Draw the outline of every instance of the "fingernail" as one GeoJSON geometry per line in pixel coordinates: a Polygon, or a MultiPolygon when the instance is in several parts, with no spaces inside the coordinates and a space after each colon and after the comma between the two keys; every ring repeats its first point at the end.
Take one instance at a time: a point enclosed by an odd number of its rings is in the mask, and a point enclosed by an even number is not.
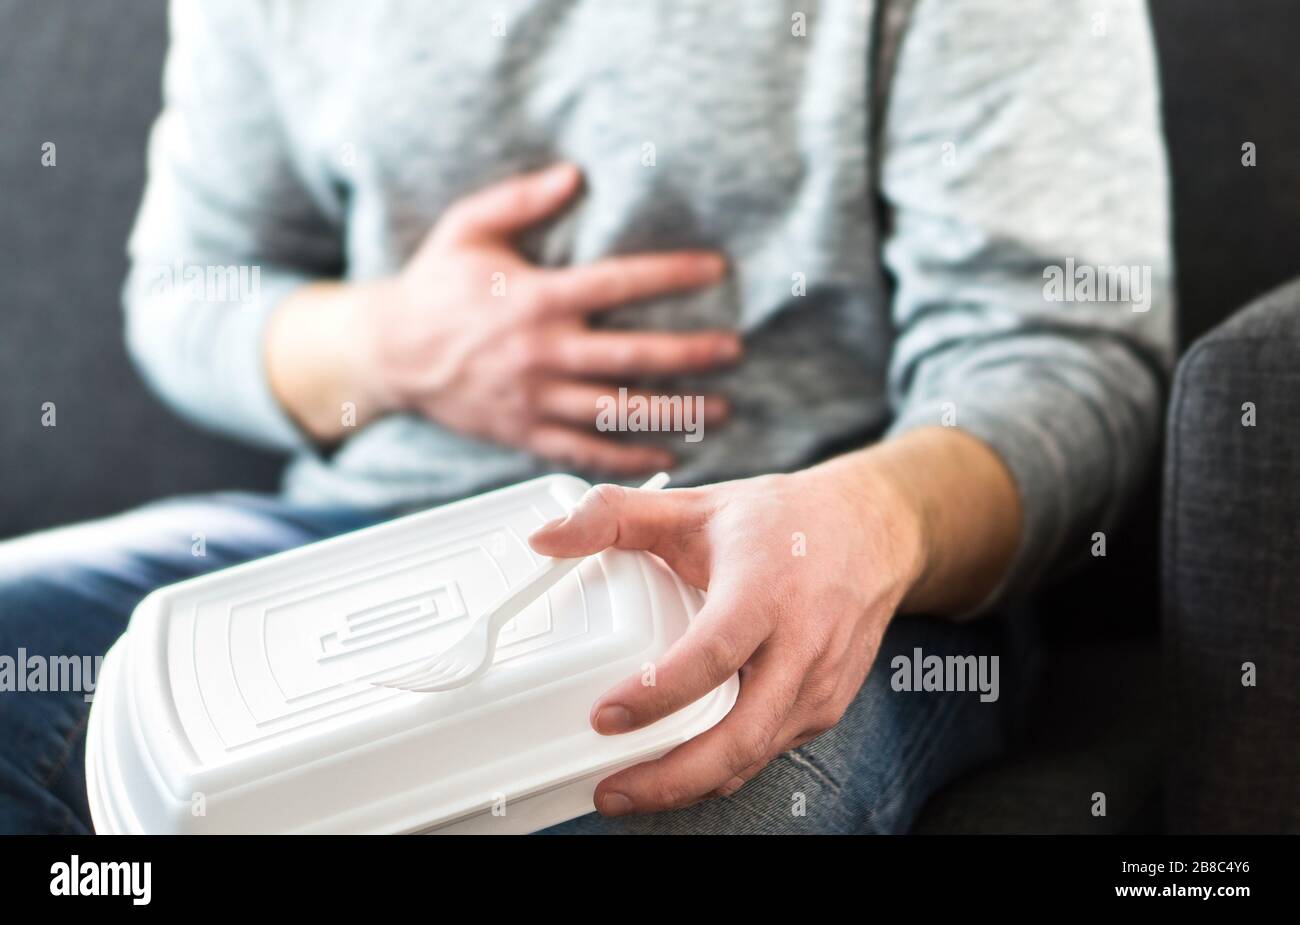
{"type": "Polygon", "coordinates": [[[727,360],[732,360],[737,359],[741,355],[742,349],[739,340],[733,339],[728,339],[720,342],[718,349],[718,355],[720,359],[727,360]]]}
{"type": "Polygon", "coordinates": [[[632,725],[632,717],[630,711],[625,707],[618,705],[607,705],[598,710],[593,721],[593,726],[597,732],[604,734],[615,734],[629,730],[632,725]]]}
{"type": "Polygon", "coordinates": [[[598,808],[603,816],[618,816],[631,812],[633,808],[632,801],[622,793],[614,792],[607,792],[601,799],[598,808]]]}

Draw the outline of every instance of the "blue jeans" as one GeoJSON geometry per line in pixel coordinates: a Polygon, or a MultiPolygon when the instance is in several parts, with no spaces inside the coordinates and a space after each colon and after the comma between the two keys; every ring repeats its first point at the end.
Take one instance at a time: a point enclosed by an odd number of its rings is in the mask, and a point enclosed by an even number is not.
{"type": "MultiPolygon", "coordinates": [[[[594,813],[556,827],[552,832],[906,832],[930,794],[966,770],[995,756],[1004,746],[1014,708],[1004,666],[999,700],[986,703],[975,693],[910,693],[891,689],[889,661],[897,653],[996,655],[1006,643],[998,621],[962,626],[921,619],[898,619],[886,635],[877,666],[839,724],[816,740],[782,755],[736,794],[669,813],[606,820],[594,813]]],[[[380,516],[358,511],[302,509],[265,495],[225,494],[168,500],[110,518],[0,542],[0,656],[101,656],[122,632],[136,604],[155,587],[374,523],[380,516]]],[[[5,689],[0,698],[0,833],[87,833],[91,828],[84,779],[85,732],[89,706],[82,691],[34,692],[5,689]]]]}

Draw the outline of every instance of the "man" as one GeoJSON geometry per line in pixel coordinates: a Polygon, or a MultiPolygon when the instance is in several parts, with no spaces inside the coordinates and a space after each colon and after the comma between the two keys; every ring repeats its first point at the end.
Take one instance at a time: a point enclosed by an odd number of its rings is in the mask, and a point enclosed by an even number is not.
{"type": "MultiPolygon", "coordinates": [[[[741,671],[740,700],[720,725],[668,754],[602,781],[593,813],[561,831],[906,831],[930,792],[1001,748],[1013,698],[894,689],[888,667],[896,654],[1020,656],[1004,646],[997,610],[1032,589],[1112,525],[1151,457],[1170,347],[1166,184],[1149,25],[1140,2],[1000,2],[614,3],[511,0],[486,8],[466,3],[248,2],[175,4],[172,46],[126,292],[129,346],[150,383],[180,412],[213,429],[294,453],[281,498],[222,496],[177,501],[0,545],[0,642],[48,654],[102,652],[122,630],[134,604],[155,586],[554,469],[622,478],[669,466],[682,489],[650,494],[606,484],[531,539],[537,552],[570,557],[613,546],[652,550],[709,597],[698,621],[657,667],[654,687],[629,679],[592,705],[595,730],[612,736],[651,723],[741,671]],[[598,431],[598,407],[619,391],[703,399],[703,440],[683,440],[679,421],[653,435],[598,431]],[[176,267],[257,269],[237,300],[182,285],[176,267]],[[208,555],[189,554],[201,531],[208,555]]],[[[32,696],[0,713],[0,736],[20,744],[0,773],[0,828],[79,832],[88,826],[81,763],[86,705],[79,693],[32,696]]]]}

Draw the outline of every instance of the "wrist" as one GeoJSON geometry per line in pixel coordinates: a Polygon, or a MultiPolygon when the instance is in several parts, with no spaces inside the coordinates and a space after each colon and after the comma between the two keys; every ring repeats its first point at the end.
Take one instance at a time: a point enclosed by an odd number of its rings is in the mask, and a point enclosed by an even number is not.
{"type": "Polygon", "coordinates": [[[879,446],[837,457],[805,471],[803,475],[827,486],[833,498],[851,512],[851,521],[879,535],[867,548],[878,550],[883,547],[885,562],[873,562],[872,567],[886,566],[896,601],[900,606],[923,580],[930,568],[931,524],[924,498],[915,489],[915,484],[900,472],[895,459],[879,451],[879,446]]]}
{"type": "Polygon", "coordinates": [[[867,479],[895,501],[890,518],[905,526],[901,540],[912,568],[909,586],[900,604],[902,611],[965,617],[986,603],[1007,575],[1021,538],[1023,516],[1017,487],[1009,469],[987,444],[970,434],[953,427],[921,427],[887,439],[844,460],[862,465],[867,479]]]}
{"type": "Polygon", "coordinates": [[[383,403],[373,389],[358,324],[362,295],[351,286],[337,283],[313,283],[293,292],[278,306],[266,329],[265,353],[268,376],[274,395],[299,426],[316,440],[326,444],[344,438],[351,429],[363,425],[383,412],[383,403]]]}
{"type": "Polygon", "coordinates": [[[405,405],[399,392],[388,384],[385,372],[387,364],[383,353],[381,324],[385,309],[402,297],[400,280],[396,278],[382,278],[348,285],[338,305],[340,320],[337,327],[342,333],[340,364],[346,386],[357,406],[359,416],[369,420],[393,412],[405,410],[405,405]]]}

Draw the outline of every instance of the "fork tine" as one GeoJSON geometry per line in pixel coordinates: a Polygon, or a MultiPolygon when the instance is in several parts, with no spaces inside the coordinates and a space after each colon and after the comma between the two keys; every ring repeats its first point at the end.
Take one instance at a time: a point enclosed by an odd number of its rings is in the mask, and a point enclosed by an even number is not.
{"type": "Polygon", "coordinates": [[[429,671],[425,676],[403,683],[403,689],[424,692],[448,689],[457,686],[460,680],[478,669],[480,663],[478,658],[465,658],[463,654],[453,662],[442,666],[438,671],[429,671]]]}
{"type": "Polygon", "coordinates": [[[415,668],[405,667],[398,669],[392,669],[374,678],[370,679],[370,683],[376,685],[390,686],[414,677],[427,670],[428,665],[422,665],[415,668]]]}
{"type": "Polygon", "coordinates": [[[461,686],[466,677],[475,673],[479,670],[479,666],[470,661],[460,663],[452,669],[435,678],[430,678],[416,685],[405,689],[421,692],[433,692],[451,689],[461,686]]]}
{"type": "Polygon", "coordinates": [[[462,663],[463,656],[459,652],[449,651],[421,670],[404,676],[386,681],[385,686],[393,687],[407,690],[413,690],[430,683],[435,683],[445,676],[449,676],[459,669],[462,663]]]}
{"type": "Polygon", "coordinates": [[[370,683],[390,687],[403,687],[410,683],[417,683],[423,678],[437,671],[443,670],[448,662],[455,656],[454,648],[441,654],[430,663],[423,664],[414,669],[401,674],[396,674],[373,679],[370,683]]]}
{"type": "Polygon", "coordinates": [[[418,688],[430,684],[435,684],[448,677],[452,676],[460,669],[461,659],[448,659],[419,676],[404,683],[404,688],[409,690],[418,688]]]}
{"type": "Polygon", "coordinates": [[[423,692],[431,692],[448,690],[463,686],[488,671],[494,662],[496,647],[490,641],[483,652],[476,651],[467,657],[459,667],[443,672],[440,677],[427,679],[420,683],[418,687],[410,686],[403,688],[423,692]]]}

